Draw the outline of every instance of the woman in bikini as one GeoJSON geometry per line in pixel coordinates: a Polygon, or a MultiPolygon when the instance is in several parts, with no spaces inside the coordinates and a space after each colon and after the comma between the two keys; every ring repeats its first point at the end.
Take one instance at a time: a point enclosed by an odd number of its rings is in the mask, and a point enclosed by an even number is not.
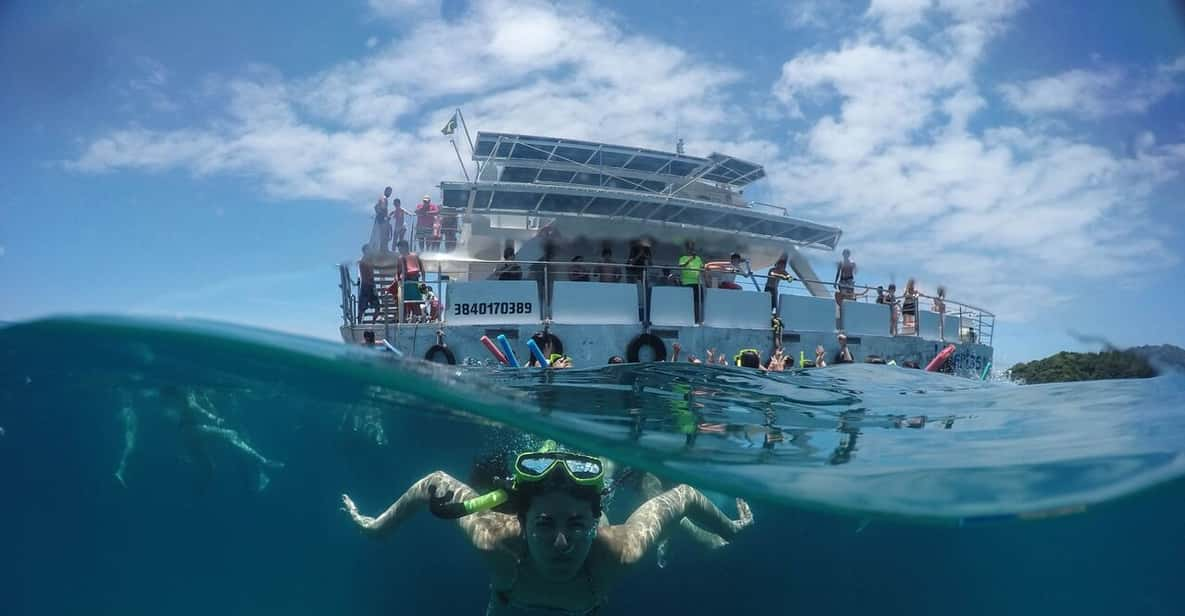
{"type": "Polygon", "coordinates": [[[341,497],[346,511],[357,526],[371,535],[391,532],[415,513],[427,508],[437,517],[455,519],[492,574],[491,594],[486,616],[538,615],[595,615],[606,601],[608,588],[662,541],[685,517],[701,528],[729,540],[754,523],[747,503],[737,498],[738,520],[731,520],[698,490],[682,484],[649,499],[621,525],[610,525],[603,519],[601,499],[604,491],[604,471],[601,459],[558,450],[553,447],[519,454],[512,466],[512,477],[502,480],[502,486],[483,496],[444,472],[437,471],[418,481],[377,518],[362,515],[348,495],[341,497]]]}

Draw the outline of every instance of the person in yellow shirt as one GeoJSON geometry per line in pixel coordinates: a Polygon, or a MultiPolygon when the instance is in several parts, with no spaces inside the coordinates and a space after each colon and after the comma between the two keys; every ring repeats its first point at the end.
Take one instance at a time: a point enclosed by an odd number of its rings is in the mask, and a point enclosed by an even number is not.
{"type": "Polygon", "coordinates": [[[702,258],[697,254],[694,241],[688,240],[685,245],[684,254],[679,258],[678,265],[680,269],[680,279],[682,286],[691,287],[693,294],[695,321],[698,323],[702,321],[701,296],[702,291],[701,276],[704,265],[702,258]]]}

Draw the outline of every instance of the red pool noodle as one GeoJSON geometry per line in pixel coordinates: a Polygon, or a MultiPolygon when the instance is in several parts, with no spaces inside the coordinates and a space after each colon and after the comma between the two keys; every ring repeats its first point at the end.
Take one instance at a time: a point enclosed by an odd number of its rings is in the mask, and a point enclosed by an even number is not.
{"type": "Polygon", "coordinates": [[[955,344],[950,344],[940,352],[925,366],[925,371],[934,372],[938,370],[949,357],[953,354],[956,349],[955,344]]]}
{"type": "Polygon", "coordinates": [[[501,364],[505,365],[509,364],[507,358],[491,339],[487,336],[483,335],[480,339],[481,342],[487,349],[501,364]]]}

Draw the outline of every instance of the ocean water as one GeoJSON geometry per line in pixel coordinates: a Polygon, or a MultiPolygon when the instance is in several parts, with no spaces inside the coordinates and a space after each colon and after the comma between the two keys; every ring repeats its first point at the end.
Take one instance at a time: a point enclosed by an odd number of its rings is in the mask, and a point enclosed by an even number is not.
{"type": "Polygon", "coordinates": [[[0,614],[482,614],[488,597],[488,576],[455,526],[423,514],[381,541],[361,536],[340,509],[340,494],[349,492],[364,513],[377,514],[419,478],[438,468],[465,480],[475,459],[530,447],[544,437],[614,460],[619,480],[607,512],[620,523],[642,499],[630,478],[648,470],[664,480],[697,485],[733,516],[732,496],[750,500],[756,524],[729,546],[709,553],[674,538],[662,566],[652,555],[614,589],[604,613],[725,614],[1115,614],[1181,614],[1185,599],[1185,377],[1173,373],[1153,379],[1018,387],[884,366],[858,365],[766,375],[735,368],[654,363],[557,371],[459,368],[400,361],[365,349],[213,323],[82,318],[38,321],[0,330],[0,614]],[[217,417],[178,422],[160,401],[167,391],[193,392],[217,417]]]}

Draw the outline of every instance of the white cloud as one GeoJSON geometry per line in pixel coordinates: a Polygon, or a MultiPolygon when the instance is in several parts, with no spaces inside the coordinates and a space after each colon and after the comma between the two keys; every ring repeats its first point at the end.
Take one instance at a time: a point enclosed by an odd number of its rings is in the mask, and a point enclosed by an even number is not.
{"type": "Polygon", "coordinates": [[[1093,69],[1072,69],[1059,74],[1000,86],[1000,91],[1006,101],[1014,108],[1026,114],[1066,113],[1092,119],[1115,115],[1143,113],[1166,97],[1181,91],[1185,75],[1185,56],[1181,56],[1173,62],[1159,65],[1150,71],[1136,72],[1115,66],[1110,66],[1093,69]]]}
{"type": "Polygon", "coordinates": [[[364,199],[390,178],[403,185],[401,192],[418,194],[444,177],[459,176],[454,154],[438,133],[452,106],[463,105],[474,127],[559,134],[654,146],[671,146],[676,122],[690,142],[714,143],[740,130],[738,113],[730,113],[722,90],[738,78],[735,72],[692,57],[680,49],[621,31],[611,20],[567,5],[561,9],[541,2],[494,1],[475,4],[471,12],[454,22],[423,19],[396,44],[379,50],[361,60],[343,63],[311,76],[289,80],[257,66],[241,77],[213,86],[208,98],[229,101],[219,121],[180,131],[158,131],[137,127],[114,131],[91,142],[71,168],[91,173],[126,168],[186,168],[197,174],[228,173],[259,175],[270,193],[290,198],[364,199]]]}
{"type": "Polygon", "coordinates": [[[925,19],[927,11],[933,8],[934,0],[871,0],[865,17],[880,21],[886,32],[895,34],[921,24],[925,19]]]}
{"type": "Polygon", "coordinates": [[[373,48],[377,45],[379,41],[377,37],[372,36],[367,39],[364,45],[369,49],[373,48]]]}
{"type": "MultiPolygon", "coordinates": [[[[810,122],[797,147],[769,171],[781,197],[799,211],[839,222],[849,230],[844,239],[866,263],[895,264],[900,275],[916,275],[930,288],[946,281],[953,296],[996,309],[1008,318],[1025,318],[1078,296],[1065,284],[1073,280],[1122,275],[1177,261],[1144,211],[1147,197],[1185,169],[1185,146],[1157,144],[1151,135],[1139,137],[1135,154],[1125,155],[1038,126],[994,126],[972,131],[971,120],[988,107],[978,75],[987,44],[1007,26],[1005,19],[1019,9],[1019,2],[873,2],[867,14],[874,28],[853,34],[834,49],[805,52],[787,61],[773,92],[792,114],[810,122]]],[[[1155,76],[1172,75],[1178,64],[1156,68],[1155,76]]]]}
{"type": "MultiPolygon", "coordinates": [[[[396,42],[372,48],[366,56],[311,75],[288,77],[254,66],[235,78],[212,83],[204,94],[210,104],[226,101],[213,121],[176,131],[129,126],[95,138],[69,167],[81,171],[185,169],[196,175],[231,174],[256,178],[267,193],[284,198],[315,198],[366,204],[382,184],[392,184],[400,195],[418,195],[445,177],[459,177],[454,154],[438,133],[454,106],[463,106],[472,127],[565,136],[670,149],[676,124],[695,152],[722,151],[767,163],[771,200],[789,205],[796,215],[840,224],[862,264],[893,264],[902,277],[914,274],[931,290],[936,282],[947,282],[952,295],[1019,319],[1079,296],[1077,282],[1092,277],[1124,275],[1176,260],[1165,235],[1148,221],[1146,199],[1185,169],[1185,146],[1141,134],[1126,155],[1038,123],[983,125],[996,84],[983,81],[981,68],[988,46],[1020,8],[1020,2],[873,2],[864,25],[831,48],[813,48],[787,60],[772,92],[779,103],[807,127],[772,142],[770,127],[749,125],[753,116],[733,92],[742,75],[677,47],[623,30],[612,17],[582,5],[495,0],[472,4],[465,15],[445,21],[436,14],[416,21],[396,42]]],[[[1174,76],[1185,69],[1184,58],[1149,73],[1174,76]]]]}

